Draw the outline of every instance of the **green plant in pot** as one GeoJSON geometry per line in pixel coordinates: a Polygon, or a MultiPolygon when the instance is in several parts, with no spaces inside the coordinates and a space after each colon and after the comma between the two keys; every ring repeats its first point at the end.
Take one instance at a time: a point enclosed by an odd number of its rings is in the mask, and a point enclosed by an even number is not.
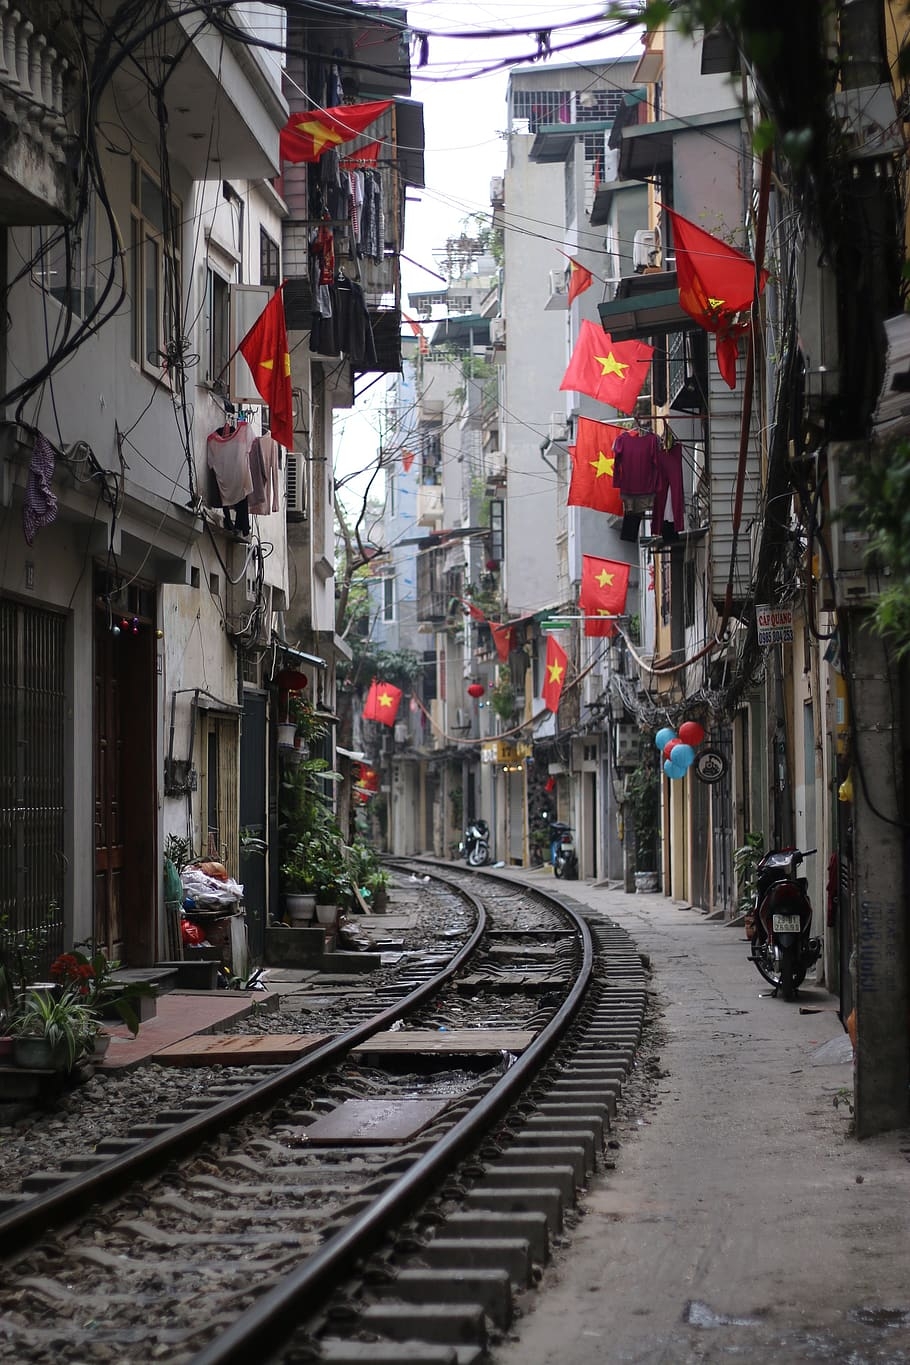
{"type": "Polygon", "coordinates": [[[100,950],[88,955],[75,948],[72,952],[61,954],[51,966],[51,977],[66,991],[74,991],[95,1020],[119,1018],[135,1037],[140,1026],[139,999],[156,995],[156,987],[148,982],[126,979],[118,980],[116,975],[121,965],[118,960],[110,959],[100,950]]]}
{"type": "Polygon", "coordinates": [[[97,1023],[96,1017],[85,1005],[76,989],[66,989],[57,997],[51,991],[33,990],[26,993],[11,1026],[14,1042],[13,1058],[16,1065],[35,1069],[71,1071],[81,1056],[93,1049],[97,1023]]]}

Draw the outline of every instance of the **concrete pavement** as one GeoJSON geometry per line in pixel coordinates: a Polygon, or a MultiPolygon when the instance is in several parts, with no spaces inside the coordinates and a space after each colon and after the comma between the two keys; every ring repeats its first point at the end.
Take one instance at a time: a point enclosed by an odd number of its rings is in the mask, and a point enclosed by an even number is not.
{"type": "MultiPolygon", "coordinates": [[[[632,895],[582,882],[556,883],[560,894],[626,927],[653,967],[651,1020],[616,1131],[616,1169],[595,1178],[583,1202],[585,1217],[544,1274],[540,1292],[528,1294],[511,1340],[494,1350],[495,1365],[645,1365],[734,1360],[792,1365],[820,1361],[857,1365],[910,1362],[910,1135],[903,1133],[858,1143],[851,1137],[852,1056],[831,995],[807,982],[795,1004],[775,999],[750,962],[744,932],[659,895],[632,895]]],[[[513,878],[539,885],[541,872],[515,870],[513,878]]]]}

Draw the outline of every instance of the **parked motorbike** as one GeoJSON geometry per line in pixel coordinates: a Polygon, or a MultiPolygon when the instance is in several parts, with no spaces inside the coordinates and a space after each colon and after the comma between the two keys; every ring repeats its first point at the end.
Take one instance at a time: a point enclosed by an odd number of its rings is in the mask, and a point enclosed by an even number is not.
{"type": "Polygon", "coordinates": [[[551,844],[551,858],[555,877],[565,879],[578,879],[578,860],[572,826],[560,821],[555,821],[550,824],[551,844]]]}
{"type": "Polygon", "coordinates": [[[746,933],[751,942],[751,960],[765,980],[781,993],[785,1002],[793,1000],[809,969],[821,957],[821,939],[810,937],[812,913],[806,877],[797,877],[797,870],[804,859],[818,850],[804,851],[791,848],[768,851],[756,865],[756,889],[752,909],[746,917],[746,933]]]}
{"type": "Polygon", "coordinates": [[[484,819],[476,819],[471,821],[465,831],[463,841],[460,847],[461,856],[465,859],[469,866],[478,867],[486,865],[490,859],[489,834],[489,827],[484,819]]]}

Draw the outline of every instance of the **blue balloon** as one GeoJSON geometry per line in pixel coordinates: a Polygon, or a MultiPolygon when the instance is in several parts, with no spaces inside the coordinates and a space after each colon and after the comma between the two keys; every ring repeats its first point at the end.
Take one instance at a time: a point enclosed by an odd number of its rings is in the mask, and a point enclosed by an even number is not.
{"type": "Polygon", "coordinates": [[[662,751],[666,744],[677,737],[676,731],[668,727],[664,727],[659,730],[655,737],[655,746],[658,750],[662,751]]]}
{"type": "Polygon", "coordinates": [[[693,747],[684,743],[679,743],[672,751],[672,760],[675,765],[683,769],[688,769],[694,761],[695,755],[695,751],[693,747]]]}
{"type": "Polygon", "coordinates": [[[664,761],[663,768],[666,776],[672,780],[682,778],[685,774],[685,769],[677,766],[668,759],[664,761]]]}

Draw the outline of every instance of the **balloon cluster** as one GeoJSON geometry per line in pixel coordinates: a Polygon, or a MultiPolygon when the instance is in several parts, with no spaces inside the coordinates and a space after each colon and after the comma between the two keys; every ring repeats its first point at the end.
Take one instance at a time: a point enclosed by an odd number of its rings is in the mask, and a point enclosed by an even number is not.
{"type": "Polygon", "coordinates": [[[696,721],[685,721],[680,726],[678,732],[669,727],[660,728],[655,737],[655,746],[662,752],[664,773],[672,780],[682,778],[695,759],[695,749],[705,738],[704,728],[696,721]]]}

